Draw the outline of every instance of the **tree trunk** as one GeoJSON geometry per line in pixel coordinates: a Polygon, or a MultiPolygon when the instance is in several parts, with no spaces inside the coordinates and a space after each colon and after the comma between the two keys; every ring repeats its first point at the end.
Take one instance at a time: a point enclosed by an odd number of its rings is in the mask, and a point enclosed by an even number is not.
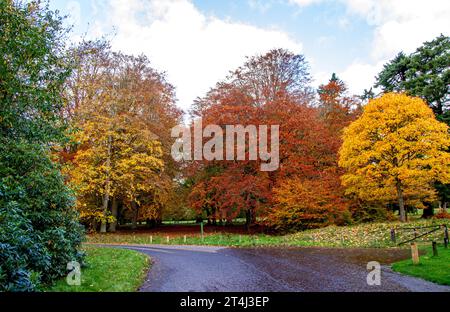
{"type": "Polygon", "coordinates": [[[251,225],[255,224],[256,222],[256,217],[254,209],[251,208],[246,211],[246,224],[247,230],[249,230],[251,225]]]}
{"type": "Polygon", "coordinates": [[[97,232],[98,228],[98,224],[97,220],[94,219],[92,222],[91,227],[92,225],[92,231],[97,232]]]}
{"type": "Polygon", "coordinates": [[[400,217],[400,221],[402,222],[406,222],[406,215],[404,201],[403,192],[401,184],[398,180],[396,186],[397,190],[398,200],[400,217]]]}
{"type": "Polygon", "coordinates": [[[132,224],[131,228],[134,229],[138,228],[137,227],[138,210],[138,206],[134,200],[131,204],[132,212],[132,224]]]}
{"type": "MultiPolygon", "coordinates": [[[[106,217],[107,209],[108,211],[109,196],[108,191],[103,197],[103,203],[102,208],[104,212],[104,216],[106,217]]],[[[106,220],[102,220],[100,230],[101,233],[105,233],[106,231],[106,227],[107,225],[106,220]]]]}
{"type": "Polygon", "coordinates": [[[426,219],[430,218],[434,215],[434,211],[433,206],[429,203],[425,203],[425,208],[423,209],[423,213],[421,217],[422,218],[426,219]]]}
{"type": "Polygon", "coordinates": [[[101,233],[105,233],[107,225],[106,220],[105,220],[107,215],[109,202],[110,182],[109,173],[110,175],[111,157],[111,150],[112,140],[111,136],[108,136],[107,148],[106,171],[105,192],[104,196],[103,197],[103,204],[102,206],[105,219],[104,220],[102,220],[100,231],[101,233]]]}
{"type": "Polygon", "coordinates": [[[447,205],[448,203],[444,201],[443,203],[443,201],[439,201],[439,211],[442,213],[446,213],[447,211],[447,205]]]}
{"type": "Polygon", "coordinates": [[[118,215],[118,200],[115,198],[113,198],[112,201],[111,213],[114,218],[114,221],[111,223],[110,224],[109,231],[112,232],[116,232],[117,221],[118,215]]]}

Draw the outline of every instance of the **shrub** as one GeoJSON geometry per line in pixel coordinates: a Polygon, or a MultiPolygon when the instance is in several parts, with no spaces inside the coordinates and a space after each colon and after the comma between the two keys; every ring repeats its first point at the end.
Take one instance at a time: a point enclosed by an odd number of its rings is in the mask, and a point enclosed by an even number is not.
{"type": "Polygon", "coordinates": [[[18,145],[9,145],[5,143],[0,148],[0,223],[0,291],[29,291],[38,290],[41,283],[49,283],[66,273],[66,266],[68,262],[74,260],[82,262],[83,255],[76,250],[83,237],[83,228],[78,224],[76,212],[73,208],[73,197],[70,190],[64,184],[63,178],[57,167],[41,149],[26,144],[18,145]]]}
{"type": "Polygon", "coordinates": [[[353,219],[357,222],[377,222],[392,221],[396,220],[396,218],[391,211],[380,205],[362,204],[352,208],[352,213],[353,219]]]}
{"type": "Polygon", "coordinates": [[[0,1],[1,40],[0,49],[0,80],[1,84],[0,111],[0,291],[37,291],[42,283],[49,283],[66,273],[67,262],[73,260],[81,261],[83,255],[76,251],[83,237],[83,229],[77,222],[77,216],[73,208],[74,198],[70,190],[65,184],[59,167],[52,159],[53,147],[66,143],[66,127],[62,116],[64,84],[72,70],[64,58],[64,36],[65,30],[61,27],[63,20],[39,1],[0,1]]]}
{"type": "Polygon", "coordinates": [[[449,213],[445,211],[441,211],[434,215],[435,220],[436,219],[450,219],[450,213],[449,213]]]}
{"type": "Polygon", "coordinates": [[[267,224],[271,227],[278,230],[287,231],[302,230],[323,227],[332,224],[346,225],[351,223],[352,219],[345,201],[334,194],[334,185],[325,180],[304,180],[297,177],[285,180],[274,188],[274,200],[275,204],[268,217],[267,224]]]}

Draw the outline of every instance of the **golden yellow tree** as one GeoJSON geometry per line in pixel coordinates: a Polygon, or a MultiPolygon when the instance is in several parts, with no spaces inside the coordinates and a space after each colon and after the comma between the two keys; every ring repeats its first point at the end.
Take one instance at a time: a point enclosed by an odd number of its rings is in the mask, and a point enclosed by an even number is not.
{"type": "Polygon", "coordinates": [[[137,213],[140,198],[143,194],[150,195],[157,200],[160,176],[164,168],[161,144],[151,132],[142,128],[142,124],[125,115],[121,115],[114,118],[110,118],[98,115],[95,121],[88,121],[84,123],[83,130],[77,132],[76,137],[79,147],[73,159],[73,168],[69,173],[72,183],[77,187],[78,195],[78,207],[81,213],[81,217],[86,220],[94,220],[102,223],[102,231],[106,231],[106,223],[115,221],[108,212],[108,203],[111,197],[113,206],[115,201],[120,200],[137,213]]]}
{"type": "Polygon", "coordinates": [[[347,171],[342,178],[342,182],[346,189],[347,194],[352,194],[363,200],[370,201],[374,200],[387,202],[396,200],[399,206],[401,222],[406,220],[405,204],[419,204],[424,200],[433,200],[435,195],[432,184],[437,181],[448,183],[450,179],[450,155],[448,151],[450,140],[447,125],[436,120],[432,111],[422,99],[396,93],[387,93],[380,97],[372,100],[365,106],[362,116],[347,127],[344,132],[344,140],[340,150],[340,156],[339,165],[347,171]]]}
{"type": "Polygon", "coordinates": [[[83,42],[71,50],[71,57],[76,65],[73,73],[67,83],[66,94],[67,103],[63,114],[72,126],[76,143],[69,146],[62,152],[64,161],[72,168],[68,171],[72,181],[78,191],[78,204],[83,220],[97,228],[96,223],[101,222],[100,232],[105,232],[108,222],[110,231],[115,231],[116,223],[113,217],[120,215],[132,220],[133,227],[137,220],[160,220],[161,213],[173,185],[172,181],[177,172],[178,165],[170,156],[171,145],[174,140],[171,136],[171,128],[177,124],[182,112],[175,107],[174,88],[165,80],[165,76],[151,68],[148,58],[142,56],[134,57],[111,51],[108,43],[100,40],[83,42]],[[127,216],[120,212],[127,212],[127,216]]]}

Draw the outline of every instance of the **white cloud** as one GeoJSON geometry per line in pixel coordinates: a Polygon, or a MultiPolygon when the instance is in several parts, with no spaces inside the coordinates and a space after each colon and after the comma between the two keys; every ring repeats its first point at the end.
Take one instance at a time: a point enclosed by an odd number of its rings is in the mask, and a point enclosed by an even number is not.
{"type": "Polygon", "coordinates": [[[367,23],[374,26],[374,35],[372,45],[372,59],[377,60],[391,57],[402,50],[407,53],[412,52],[425,41],[432,40],[441,33],[449,34],[450,30],[450,1],[446,0],[394,0],[340,0],[346,3],[349,13],[359,15],[366,19],[367,23]]]}
{"type": "Polygon", "coordinates": [[[322,2],[325,0],[289,0],[290,3],[295,4],[296,4],[303,7],[308,6],[313,4],[317,4],[322,2]]]}
{"type": "Polygon", "coordinates": [[[394,0],[344,0],[348,7],[349,13],[357,14],[365,18],[367,23],[374,26],[373,37],[371,47],[371,61],[365,64],[357,63],[351,64],[342,74],[343,78],[348,77],[348,82],[352,89],[359,94],[363,89],[371,86],[375,81],[374,76],[380,72],[383,64],[394,57],[399,52],[411,53],[425,41],[430,41],[442,33],[449,34],[450,30],[450,1],[446,0],[394,0]]]}
{"type": "Polygon", "coordinates": [[[351,64],[343,71],[338,74],[338,75],[346,84],[351,94],[361,95],[364,89],[369,89],[374,84],[375,80],[375,76],[380,72],[383,67],[384,61],[380,61],[373,64],[366,63],[364,62],[356,61],[351,64]]]}
{"type": "Polygon", "coordinates": [[[72,0],[67,3],[66,7],[66,11],[70,13],[68,17],[67,22],[69,25],[77,26],[80,24],[81,20],[81,7],[79,2],[74,0],[72,0]]]}
{"type": "Polygon", "coordinates": [[[315,39],[315,43],[319,46],[323,48],[324,48],[331,45],[335,40],[335,37],[331,36],[320,36],[315,39]]]}
{"type": "MultiPolygon", "coordinates": [[[[381,65],[391,59],[399,52],[411,53],[425,41],[430,41],[442,33],[450,35],[450,1],[444,0],[338,0],[347,7],[347,15],[342,17],[338,22],[339,26],[346,26],[341,21],[350,20],[356,16],[363,18],[373,29],[373,36],[367,61],[355,61],[339,74],[348,84],[352,92],[360,94],[366,88],[372,86],[375,81],[374,76],[382,69],[381,65]]],[[[309,5],[323,1],[321,0],[289,0],[301,6],[309,5]]]]}
{"type": "Polygon", "coordinates": [[[142,0],[113,0],[102,14],[107,11],[108,19],[102,22],[105,33],[113,27],[116,34],[112,41],[113,48],[131,54],[143,53],[149,57],[154,67],[167,72],[168,79],[177,89],[177,96],[179,100],[179,106],[184,109],[188,108],[196,97],[204,95],[216,82],[224,78],[229,71],[239,66],[245,61],[245,57],[266,52],[270,49],[280,47],[299,53],[302,48],[301,44],[291,38],[284,32],[273,29],[264,29],[241,23],[223,20],[213,16],[207,16],[201,12],[188,0],[173,0],[169,1],[159,0],[146,1],[142,0]]]}

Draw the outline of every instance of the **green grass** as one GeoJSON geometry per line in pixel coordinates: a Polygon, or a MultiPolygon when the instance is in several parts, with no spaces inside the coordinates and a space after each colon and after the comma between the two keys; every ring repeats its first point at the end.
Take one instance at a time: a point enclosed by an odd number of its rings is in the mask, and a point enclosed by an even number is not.
{"type": "Polygon", "coordinates": [[[71,286],[67,284],[65,278],[58,281],[52,286],[44,290],[51,292],[129,292],[136,291],[144,280],[149,264],[149,258],[143,254],[132,250],[109,248],[86,246],[85,248],[87,255],[87,266],[81,269],[81,286],[71,286]]]}
{"type": "Polygon", "coordinates": [[[111,244],[157,244],[180,245],[186,244],[189,245],[205,245],[228,246],[244,246],[267,245],[279,245],[284,243],[284,237],[261,234],[255,235],[248,235],[230,234],[226,233],[222,234],[205,234],[203,240],[200,235],[186,235],[186,243],[183,236],[175,236],[171,235],[167,243],[167,236],[157,235],[152,235],[145,233],[120,233],[116,234],[110,233],[106,234],[92,234],[88,235],[88,243],[111,244]]]}
{"type": "MultiPolygon", "coordinates": [[[[168,243],[166,236],[158,235],[152,235],[145,233],[118,233],[96,234],[88,235],[88,242],[93,243],[120,244],[167,244],[210,245],[233,246],[311,246],[334,247],[374,247],[378,248],[393,247],[397,246],[390,240],[390,229],[395,228],[421,226],[427,226],[435,224],[446,224],[450,227],[450,220],[418,220],[405,224],[397,222],[371,223],[343,227],[331,226],[319,229],[310,230],[282,236],[260,234],[256,235],[222,234],[209,234],[205,235],[203,241],[199,235],[188,235],[185,243],[183,235],[178,236],[171,234],[168,243]]],[[[397,243],[412,237],[412,232],[397,231],[397,243]]],[[[440,230],[424,238],[427,240],[433,239],[439,242],[443,239],[443,231],[440,230]]]]}
{"type": "Polygon", "coordinates": [[[434,257],[432,254],[431,247],[428,246],[426,255],[420,257],[420,261],[418,265],[413,265],[411,259],[398,262],[393,264],[392,268],[394,271],[431,281],[437,283],[445,285],[450,285],[450,248],[444,249],[446,248],[440,247],[438,249],[438,256],[434,257]]]}

